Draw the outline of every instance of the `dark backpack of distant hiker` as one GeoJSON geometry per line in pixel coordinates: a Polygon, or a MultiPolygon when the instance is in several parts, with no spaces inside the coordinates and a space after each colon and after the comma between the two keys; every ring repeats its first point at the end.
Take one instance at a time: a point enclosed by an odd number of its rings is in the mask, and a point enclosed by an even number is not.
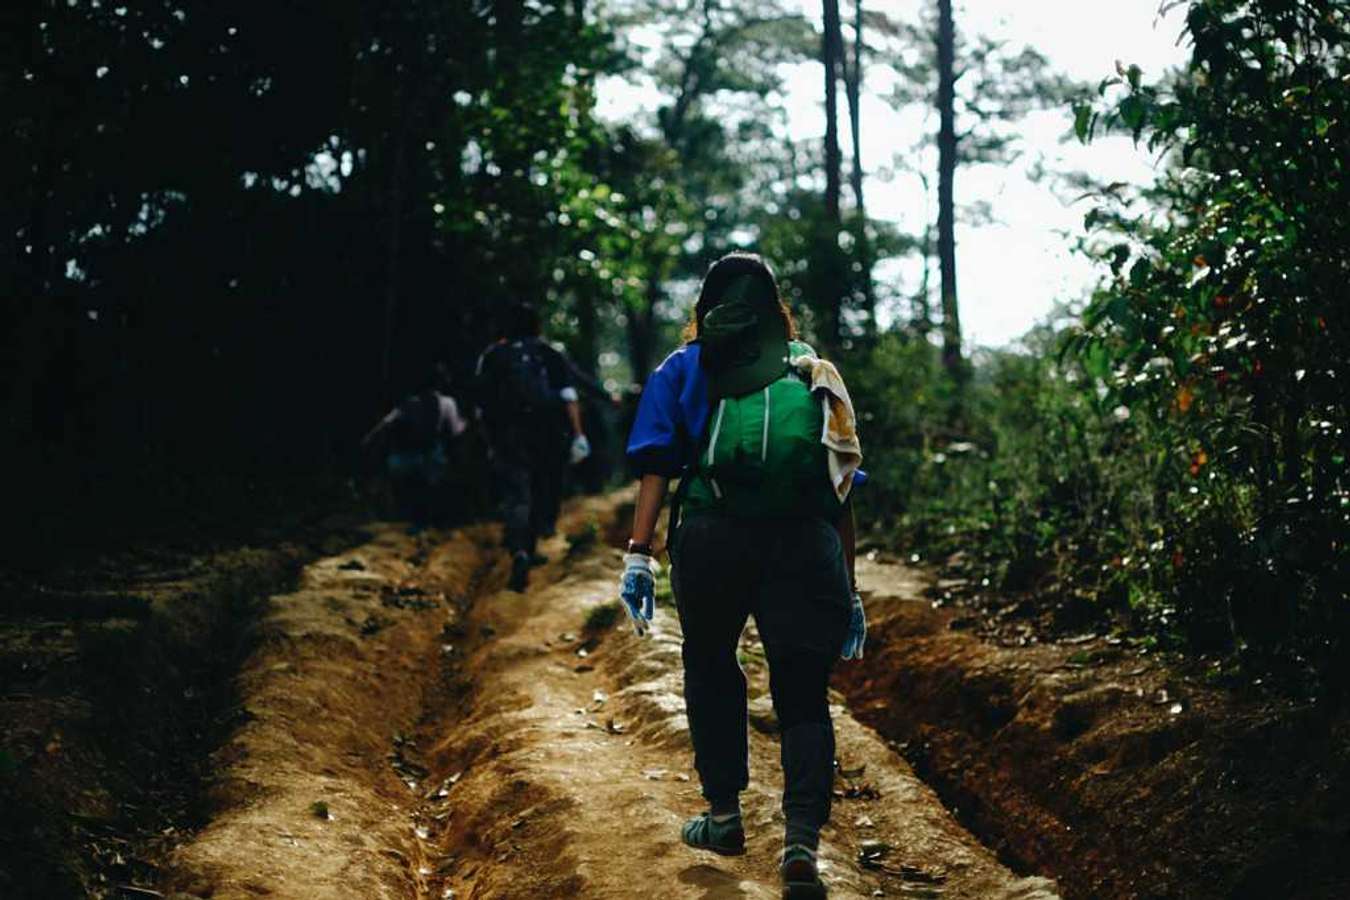
{"type": "MultiPolygon", "coordinates": [[[[793,370],[785,370],[779,378],[763,388],[738,396],[715,399],[696,460],[682,488],[682,514],[705,510],[738,517],[836,517],[842,507],[829,481],[828,451],[821,439],[824,423],[822,399],[812,393],[810,385],[793,370]]],[[[789,344],[791,355],[815,355],[808,345],[794,341],[789,344]]]]}
{"type": "Polygon", "coordinates": [[[553,412],[561,408],[560,392],[553,386],[546,355],[550,350],[538,339],[520,339],[507,342],[498,352],[504,354],[504,363],[501,367],[503,377],[499,397],[513,418],[553,412]]]}

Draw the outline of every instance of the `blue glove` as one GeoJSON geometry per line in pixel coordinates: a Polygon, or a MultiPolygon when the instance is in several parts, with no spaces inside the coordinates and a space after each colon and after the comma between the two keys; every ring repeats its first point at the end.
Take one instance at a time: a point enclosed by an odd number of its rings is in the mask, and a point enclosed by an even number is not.
{"type": "Polygon", "coordinates": [[[644,636],[650,627],[654,612],[655,592],[655,577],[659,568],[655,560],[650,556],[640,553],[629,553],[624,556],[625,568],[621,579],[620,598],[638,636],[644,636]]]}
{"type": "Polygon", "coordinates": [[[847,634],[841,652],[841,658],[847,660],[862,659],[864,655],[864,648],[867,632],[866,618],[861,596],[856,591],[853,595],[853,601],[850,621],[847,634]]]}

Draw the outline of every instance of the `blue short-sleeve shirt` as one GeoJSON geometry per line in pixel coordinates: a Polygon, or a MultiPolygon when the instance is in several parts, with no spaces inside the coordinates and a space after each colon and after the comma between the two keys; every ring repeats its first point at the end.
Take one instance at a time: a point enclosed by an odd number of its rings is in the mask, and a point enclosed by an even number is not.
{"type": "MultiPolygon", "coordinates": [[[[692,460],[709,418],[710,403],[706,376],[699,363],[701,345],[694,341],[672,352],[650,375],[643,391],[627,446],[627,456],[632,469],[639,475],[655,474],[671,478],[679,477],[692,460]]],[[[854,478],[854,487],[865,484],[867,475],[859,469],[854,478]]]]}
{"type": "Polygon", "coordinates": [[[692,459],[707,422],[710,407],[706,378],[699,363],[701,346],[696,342],[682,346],[667,357],[649,376],[640,399],[637,414],[628,442],[627,453],[630,464],[639,475],[655,474],[677,478],[692,459]]]}

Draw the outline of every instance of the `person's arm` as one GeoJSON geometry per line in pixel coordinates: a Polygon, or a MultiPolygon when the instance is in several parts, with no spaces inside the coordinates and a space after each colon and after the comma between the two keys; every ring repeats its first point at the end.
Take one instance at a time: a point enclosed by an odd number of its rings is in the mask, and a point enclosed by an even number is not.
{"type": "Polygon", "coordinates": [[[569,451],[569,457],[572,465],[578,465],[591,455],[591,447],[583,426],[580,404],[574,387],[568,386],[563,391],[564,408],[571,431],[572,439],[569,451]]]}
{"type": "Polygon", "coordinates": [[[574,437],[579,437],[584,435],[582,422],[580,405],[577,400],[573,399],[565,401],[564,405],[568,421],[574,437]]]}
{"type": "Polygon", "coordinates": [[[653,538],[670,479],[664,476],[655,474],[648,474],[641,477],[631,534],[631,544],[651,548],[653,538]]]}
{"type": "Polygon", "coordinates": [[[360,445],[363,449],[369,448],[383,432],[403,415],[401,407],[396,407],[372,427],[361,440],[360,445]]]}
{"type": "Polygon", "coordinates": [[[661,508],[671,480],[679,475],[685,463],[687,441],[680,395],[687,378],[691,358],[682,351],[676,351],[651,373],[643,390],[627,446],[628,461],[640,476],[639,489],[631,536],[634,544],[651,546],[661,508]]]}
{"type": "Polygon", "coordinates": [[[659,567],[654,557],[654,549],[651,545],[656,525],[669,481],[665,475],[647,474],[641,477],[631,539],[624,557],[624,572],[620,580],[620,599],[638,637],[648,634],[655,611],[655,582],[659,567]]]}
{"type": "Polygon", "coordinates": [[[856,524],[851,497],[845,504],[839,518],[836,523],[836,527],[842,542],[849,580],[850,590],[857,592],[856,565],[856,524]]]}
{"type": "Polygon", "coordinates": [[[861,660],[864,655],[867,638],[866,615],[861,594],[857,584],[855,564],[856,554],[856,526],[851,497],[847,502],[836,524],[841,538],[848,571],[848,575],[852,597],[848,628],[840,654],[844,660],[861,660]]]}
{"type": "Polygon", "coordinates": [[[569,356],[563,353],[563,358],[570,379],[580,392],[588,394],[594,398],[611,404],[614,399],[614,394],[607,390],[599,380],[583,369],[569,356]]]}
{"type": "Polygon", "coordinates": [[[661,508],[672,476],[679,471],[678,425],[680,376],[677,352],[648,377],[628,445],[628,460],[640,474],[639,489],[628,552],[624,555],[624,572],[620,580],[620,598],[637,634],[642,637],[649,630],[655,610],[655,579],[659,569],[653,555],[652,544],[661,508]]]}
{"type": "Polygon", "coordinates": [[[574,368],[570,360],[558,349],[541,340],[539,345],[543,351],[545,364],[550,380],[563,402],[568,423],[574,439],[584,437],[584,430],[578,392],[573,379],[574,368]]]}
{"type": "Polygon", "coordinates": [[[460,412],[458,404],[453,397],[441,394],[440,401],[441,414],[446,424],[450,437],[455,438],[463,434],[468,429],[468,423],[460,412]]]}

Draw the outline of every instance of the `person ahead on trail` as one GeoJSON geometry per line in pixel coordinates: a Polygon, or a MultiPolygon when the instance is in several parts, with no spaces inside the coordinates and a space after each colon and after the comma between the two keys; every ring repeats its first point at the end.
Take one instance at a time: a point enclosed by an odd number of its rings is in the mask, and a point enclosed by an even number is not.
{"type": "Polygon", "coordinates": [[[463,433],[468,427],[454,399],[444,391],[445,375],[438,366],[419,391],[405,398],[375,425],[362,439],[361,446],[365,450],[382,441],[386,450],[386,469],[390,477],[399,511],[411,520],[411,531],[417,533],[440,514],[434,501],[446,477],[448,465],[446,443],[463,433]]]}
{"type": "Polygon", "coordinates": [[[781,867],[786,897],[824,897],[815,861],[820,829],[830,817],[835,740],[826,694],[834,657],[861,658],[866,631],[861,601],[854,589],[851,487],[863,479],[851,403],[836,370],[795,338],[795,328],[770,269],[758,256],[736,252],[715,262],[704,279],[687,342],[654,370],[644,390],[628,446],[629,462],[642,477],[620,594],[638,635],[646,633],[653,613],[655,564],[651,540],[670,478],[682,477],[672,505],[669,547],[674,592],[683,635],[684,691],[697,771],[710,809],[684,824],[681,838],[692,847],[733,855],[745,850],[738,796],[749,784],[745,676],[737,660],[738,643],[748,617],[755,617],[770,671],[770,691],[781,734],[784,793],[785,838],[781,867]]]}
{"type": "Polygon", "coordinates": [[[621,411],[622,396],[609,388],[570,357],[564,354],[573,383],[578,390],[582,421],[588,436],[591,452],[573,471],[573,482],[582,492],[594,494],[604,490],[613,473],[615,432],[611,422],[621,411]]]}
{"type": "Polygon", "coordinates": [[[508,308],[499,339],[485,349],[476,364],[476,389],[480,414],[486,427],[492,471],[499,492],[506,546],[512,554],[511,589],[523,592],[530,568],[544,559],[536,554],[537,539],[554,534],[567,462],[579,463],[590,454],[590,445],[582,426],[577,392],[566,359],[540,337],[540,319],[533,307],[519,305],[508,308]]]}

